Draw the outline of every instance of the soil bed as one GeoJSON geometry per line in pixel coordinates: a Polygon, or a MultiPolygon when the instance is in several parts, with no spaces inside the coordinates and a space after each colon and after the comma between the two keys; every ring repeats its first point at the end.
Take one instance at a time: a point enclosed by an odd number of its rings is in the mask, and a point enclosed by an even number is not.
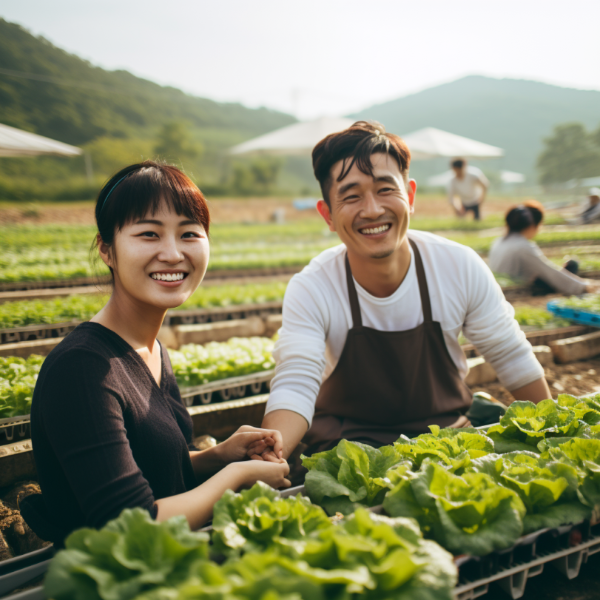
{"type": "MultiPolygon", "coordinates": [[[[552,395],[556,397],[560,393],[566,393],[578,396],[600,392],[600,357],[591,360],[562,365],[554,364],[545,368],[545,376],[551,389],[552,395]]],[[[472,392],[484,391],[508,405],[514,400],[509,391],[498,382],[472,387],[472,392]]]]}

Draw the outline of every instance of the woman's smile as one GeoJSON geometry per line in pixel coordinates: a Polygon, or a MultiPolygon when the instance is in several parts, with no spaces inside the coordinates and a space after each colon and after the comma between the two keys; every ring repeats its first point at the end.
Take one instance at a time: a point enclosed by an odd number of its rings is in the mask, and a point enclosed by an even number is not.
{"type": "Polygon", "coordinates": [[[178,287],[188,275],[188,272],[180,270],[163,270],[150,273],[150,277],[159,284],[165,287],[178,287]]]}

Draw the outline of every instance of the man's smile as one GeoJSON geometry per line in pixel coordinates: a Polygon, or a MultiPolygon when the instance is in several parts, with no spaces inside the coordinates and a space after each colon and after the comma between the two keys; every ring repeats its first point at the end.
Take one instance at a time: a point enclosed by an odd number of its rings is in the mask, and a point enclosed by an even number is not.
{"type": "Polygon", "coordinates": [[[391,223],[384,223],[382,224],[365,226],[358,229],[359,233],[367,237],[381,237],[387,233],[392,227],[391,223]]]}

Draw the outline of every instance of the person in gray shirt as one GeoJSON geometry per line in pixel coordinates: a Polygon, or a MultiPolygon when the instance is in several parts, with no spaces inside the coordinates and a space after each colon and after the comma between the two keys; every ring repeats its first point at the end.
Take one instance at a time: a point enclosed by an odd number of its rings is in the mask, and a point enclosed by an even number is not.
{"type": "Polygon", "coordinates": [[[488,265],[494,273],[504,274],[516,280],[524,281],[532,285],[532,295],[544,295],[557,292],[572,295],[577,295],[597,290],[596,285],[577,276],[578,266],[576,261],[570,260],[561,269],[546,258],[539,247],[533,240],[539,231],[544,215],[544,209],[541,203],[531,200],[510,209],[507,213],[505,219],[508,229],[507,234],[494,242],[490,251],[488,265]]]}

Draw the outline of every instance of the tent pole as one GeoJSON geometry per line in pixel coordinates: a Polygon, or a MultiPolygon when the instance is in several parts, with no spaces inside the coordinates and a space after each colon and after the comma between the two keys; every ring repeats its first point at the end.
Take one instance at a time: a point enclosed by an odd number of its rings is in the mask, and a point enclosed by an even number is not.
{"type": "Polygon", "coordinates": [[[91,155],[89,151],[85,151],[84,154],[85,168],[86,172],[86,176],[88,183],[93,183],[93,167],[91,155]]]}

